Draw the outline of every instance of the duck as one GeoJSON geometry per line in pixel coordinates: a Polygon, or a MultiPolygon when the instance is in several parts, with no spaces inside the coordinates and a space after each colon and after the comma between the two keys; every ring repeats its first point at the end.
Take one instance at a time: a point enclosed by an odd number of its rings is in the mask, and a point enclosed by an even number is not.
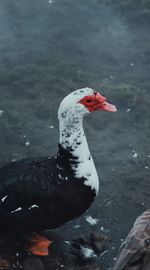
{"type": "Polygon", "coordinates": [[[95,111],[100,111],[117,112],[116,106],[107,102],[106,98],[97,91],[87,87],[72,92],[65,97],[61,102],[58,110],[59,128],[59,139],[57,155],[54,157],[49,156],[45,157],[28,158],[14,162],[9,163],[0,169],[0,234],[32,234],[31,241],[31,252],[36,255],[48,255],[47,249],[50,243],[44,236],[40,236],[39,232],[56,228],[81,215],[88,209],[98,193],[99,187],[99,178],[87,142],[83,127],[83,118],[85,115],[95,111]]]}
{"type": "Polygon", "coordinates": [[[119,254],[115,264],[113,270],[129,270],[127,269],[134,270],[149,270],[150,268],[150,209],[148,209],[139,216],[135,221],[132,228],[126,238],[122,245],[121,245],[119,254]]]}

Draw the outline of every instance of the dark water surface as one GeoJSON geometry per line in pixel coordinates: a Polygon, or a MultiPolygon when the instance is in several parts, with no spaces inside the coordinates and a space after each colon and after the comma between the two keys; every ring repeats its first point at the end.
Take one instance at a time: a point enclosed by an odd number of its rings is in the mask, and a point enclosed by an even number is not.
{"type": "Polygon", "coordinates": [[[85,128],[91,150],[100,178],[100,193],[95,202],[86,214],[78,219],[71,222],[58,231],[68,240],[81,234],[85,234],[95,230],[104,232],[111,238],[107,246],[107,251],[100,259],[100,263],[105,265],[105,269],[112,267],[119,246],[131,227],[134,220],[142,211],[149,208],[150,170],[150,149],[149,145],[150,129],[150,90],[150,17],[148,7],[140,5],[141,1],[130,1],[131,7],[127,1],[123,1],[124,6],[113,5],[113,1],[109,1],[59,0],[50,1],[46,0],[0,0],[0,119],[0,147],[1,151],[0,164],[4,165],[14,159],[20,159],[27,156],[52,155],[56,153],[58,138],[57,108],[60,101],[69,92],[82,87],[88,86],[99,90],[118,106],[119,111],[115,114],[110,114],[105,112],[95,113],[85,119],[85,128]],[[95,227],[91,227],[84,217],[89,215],[100,220],[95,227]]]}

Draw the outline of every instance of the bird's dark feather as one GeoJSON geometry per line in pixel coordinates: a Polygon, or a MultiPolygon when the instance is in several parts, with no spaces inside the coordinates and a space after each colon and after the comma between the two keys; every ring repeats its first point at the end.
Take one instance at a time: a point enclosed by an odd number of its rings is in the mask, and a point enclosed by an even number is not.
{"type": "Polygon", "coordinates": [[[45,157],[47,158],[26,159],[8,164],[0,169],[0,233],[17,232],[29,232],[55,228],[60,226],[66,222],[80,215],[89,207],[95,196],[95,193],[88,187],[83,184],[86,179],[75,179],[75,175],[71,169],[71,166],[67,166],[67,169],[57,166],[59,159],[59,165],[67,162],[64,158],[62,151],[61,153],[61,157],[55,158],[45,157]]]}

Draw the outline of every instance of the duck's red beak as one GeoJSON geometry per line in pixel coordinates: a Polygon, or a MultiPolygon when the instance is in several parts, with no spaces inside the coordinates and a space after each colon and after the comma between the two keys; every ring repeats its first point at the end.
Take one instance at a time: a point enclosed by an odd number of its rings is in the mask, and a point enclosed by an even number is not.
{"type": "Polygon", "coordinates": [[[100,104],[100,109],[103,110],[111,112],[116,112],[117,110],[116,106],[105,101],[104,103],[100,104]]]}
{"type": "Polygon", "coordinates": [[[95,97],[95,104],[96,102],[95,106],[97,107],[97,110],[103,110],[111,112],[116,112],[117,110],[116,106],[111,104],[107,102],[105,97],[103,97],[100,93],[96,92],[95,97]]]}
{"type": "Polygon", "coordinates": [[[90,96],[86,96],[79,101],[79,103],[83,104],[88,110],[90,112],[101,110],[104,110],[110,112],[116,112],[117,110],[116,106],[111,104],[107,102],[105,97],[100,94],[100,93],[95,91],[94,94],[95,95],[90,96]]]}

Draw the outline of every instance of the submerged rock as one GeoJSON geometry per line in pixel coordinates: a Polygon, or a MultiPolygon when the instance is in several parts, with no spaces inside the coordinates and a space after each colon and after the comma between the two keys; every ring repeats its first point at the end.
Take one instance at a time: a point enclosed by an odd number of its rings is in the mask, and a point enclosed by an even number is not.
{"type": "Polygon", "coordinates": [[[82,236],[69,242],[69,245],[63,238],[56,234],[50,232],[46,232],[45,234],[47,238],[52,240],[52,243],[49,247],[49,256],[37,256],[29,254],[25,249],[26,244],[25,242],[25,238],[10,236],[5,237],[1,237],[0,242],[0,256],[1,254],[0,263],[0,270],[11,270],[15,269],[32,270],[58,270],[62,269],[67,270],[102,270],[99,264],[98,259],[99,255],[103,252],[105,243],[108,237],[100,233],[92,233],[87,236],[82,236]]]}

